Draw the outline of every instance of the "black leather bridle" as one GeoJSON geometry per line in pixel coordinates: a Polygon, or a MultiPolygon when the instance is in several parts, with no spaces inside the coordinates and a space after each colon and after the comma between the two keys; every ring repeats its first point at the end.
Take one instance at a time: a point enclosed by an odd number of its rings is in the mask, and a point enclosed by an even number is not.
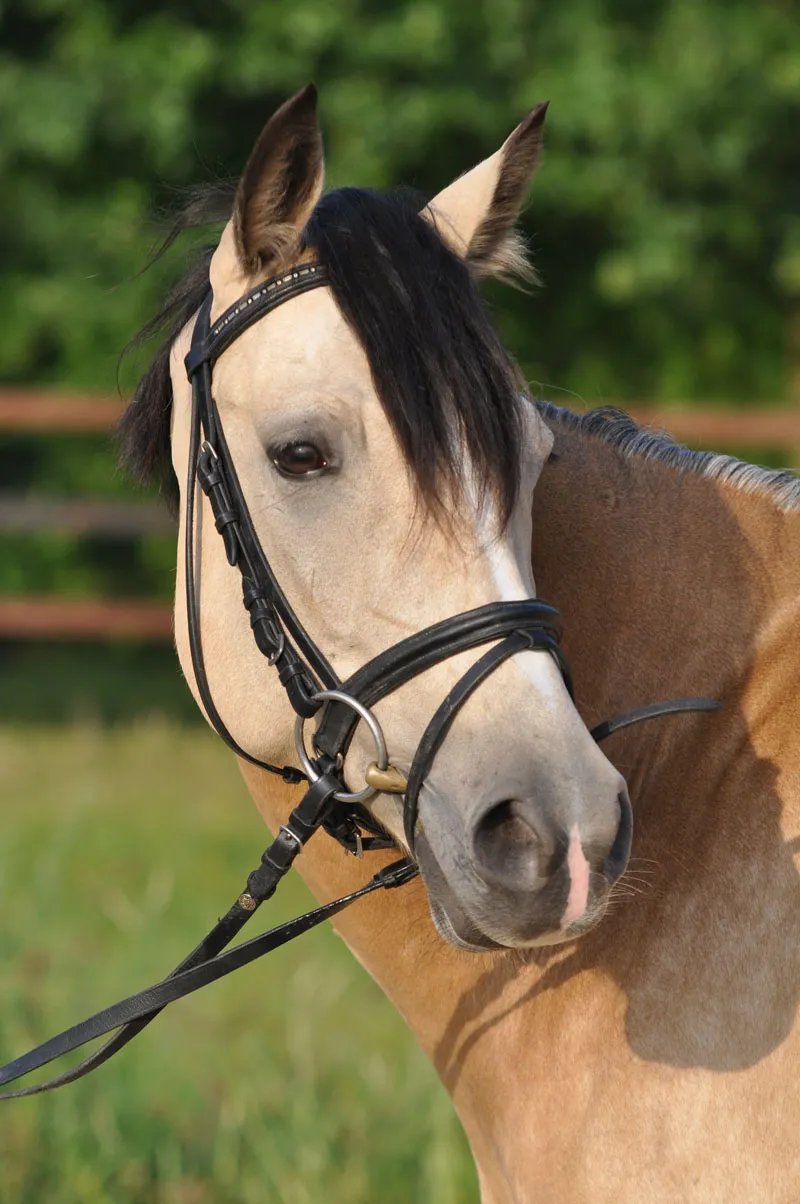
{"type": "MultiPolygon", "coordinates": [[[[203,662],[194,563],[194,475],[210,501],[216,528],[223,536],[228,561],[240,570],[244,602],[258,648],[275,667],[291,705],[302,721],[324,711],[315,738],[316,756],[309,766],[300,740],[297,750],[306,763],[306,777],[327,775],[336,786],[321,824],[349,850],[394,844],[384,835],[372,833],[374,823],[358,802],[374,791],[348,792],[342,779],[342,765],[359,719],[380,700],[437,663],[461,651],[491,643],[495,645],[481,662],[481,681],[508,658],[525,649],[547,650],[556,660],[571,693],[569,669],[560,648],[560,613],[537,599],[492,603],[434,624],[382,652],[342,683],[305,629],[279,585],[256,532],[229,449],[212,390],[213,364],[242,332],[290,298],[328,284],[327,272],[321,263],[308,263],[261,284],[227,310],[211,327],[208,321],[213,299],[209,293],[198,315],[185,365],[193,390],[187,493],[185,557],[188,632],[193,667],[204,708],[220,736],[242,757],[295,783],[305,775],[293,767],[278,767],[253,757],[233,739],[214,705],[203,662]],[[359,836],[362,828],[372,835],[359,836]]],[[[462,692],[452,691],[446,708],[420,743],[404,794],[404,829],[409,848],[413,850],[419,791],[437,749],[457,710],[479,682],[462,692]]]]}
{"type": "MultiPolygon", "coordinates": [[[[423,732],[404,787],[403,820],[407,846],[413,854],[420,790],[450,726],[468,697],[507,659],[527,649],[552,654],[571,694],[571,675],[560,646],[561,620],[557,609],[536,599],[492,603],[441,621],[388,648],[342,683],[298,618],[275,577],[250,516],[212,392],[212,366],[242,332],[287,300],[328,283],[326,268],[320,263],[305,263],[258,285],[210,324],[213,295],[209,293],[199,311],[185,364],[193,394],[185,510],[185,564],[187,619],[191,658],[200,697],[210,722],[227,745],[243,759],[292,783],[307,782],[307,789],[249,877],[245,889],[215,927],[164,981],[91,1017],[0,1069],[0,1085],[13,1082],[64,1054],[116,1029],[115,1035],[79,1065],[48,1082],[0,1094],[0,1100],[36,1094],[81,1078],[120,1050],[167,1005],[271,951],[376,889],[400,887],[418,874],[417,864],[408,856],[382,869],[361,889],[229,950],[222,952],[262,902],[270,898],[310,837],[322,827],[351,853],[395,847],[394,841],[361,805],[375,790],[348,791],[343,778],[344,761],[358,721],[364,718],[376,741],[378,772],[390,770],[385,742],[371,708],[380,700],[431,667],[461,651],[491,645],[452,688],[423,732]],[[195,561],[195,505],[196,483],[207,497],[230,564],[239,568],[244,602],[257,646],[275,669],[298,718],[296,740],[304,770],[273,765],[252,755],[235,741],[214,703],[203,659],[195,561]],[[302,722],[320,715],[312,758],[303,744],[302,722]]],[[[592,731],[597,740],[640,720],[681,712],[718,709],[713,699],[676,699],[619,715],[592,731]]]]}

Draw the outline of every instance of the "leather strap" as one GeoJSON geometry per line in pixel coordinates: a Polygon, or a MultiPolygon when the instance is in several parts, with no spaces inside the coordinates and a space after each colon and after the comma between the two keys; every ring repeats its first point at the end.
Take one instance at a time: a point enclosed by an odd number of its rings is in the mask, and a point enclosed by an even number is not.
{"type": "Polygon", "coordinates": [[[319,682],[327,689],[341,688],[340,680],[319,648],[306,631],[280,586],[259,539],[249,511],[227,443],[213,396],[210,402],[212,416],[216,432],[216,451],[225,469],[226,482],[231,493],[231,503],[238,516],[236,529],[245,560],[251,575],[251,580],[259,585],[265,598],[280,620],[319,682]]]}
{"type": "Polygon", "coordinates": [[[256,757],[240,746],[228,729],[215,705],[207,675],[202,647],[197,591],[195,559],[195,524],[196,470],[200,447],[201,425],[200,408],[193,403],[191,421],[188,478],[186,483],[184,560],[188,634],[191,660],[196,681],[203,705],[209,720],[219,736],[230,749],[245,760],[283,778],[287,782],[294,783],[304,780],[305,776],[300,770],[290,766],[279,767],[256,757]]]}
{"type": "MultiPolygon", "coordinates": [[[[568,689],[572,694],[572,682],[568,664],[559,647],[561,624],[559,612],[548,604],[537,599],[524,599],[519,601],[492,603],[452,617],[430,626],[385,650],[358,670],[340,688],[349,695],[370,706],[436,664],[459,652],[501,639],[516,630],[526,630],[534,637],[529,647],[544,647],[555,656],[568,689]]],[[[358,720],[352,709],[333,701],[326,709],[315,735],[315,746],[329,755],[346,750],[358,720]]]]}
{"type": "MultiPolygon", "coordinates": [[[[188,565],[193,556],[194,526],[194,474],[212,505],[216,527],[222,534],[229,563],[238,567],[242,577],[243,601],[248,609],[257,646],[275,664],[295,710],[309,717],[320,708],[309,699],[318,686],[309,672],[308,665],[327,688],[334,688],[340,683],[329,664],[302,625],[281,590],[259,540],[236,474],[211,390],[211,370],[216,359],[244,329],[289,298],[326,283],[327,275],[312,264],[264,283],[223,314],[210,331],[208,326],[213,294],[207,296],[196,319],[187,366],[192,385],[192,422],[194,439],[190,443],[186,525],[187,605],[190,645],[200,650],[201,638],[194,575],[189,576],[188,565]],[[283,633],[281,621],[301,649],[303,660],[283,633]],[[199,424],[206,440],[201,453],[199,424]]],[[[227,734],[212,720],[222,738],[248,760],[254,760],[227,734]]],[[[261,766],[275,773],[276,767],[257,761],[261,766]]],[[[296,781],[301,771],[292,770],[296,781]]]]}
{"type": "MultiPolygon", "coordinates": [[[[436,754],[458,712],[468,698],[504,661],[531,646],[538,633],[523,632],[514,633],[485,653],[457,683],[437,710],[421,738],[409,773],[407,788],[404,799],[404,831],[409,849],[413,852],[420,789],[429,772],[436,754]]],[[[667,716],[697,712],[711,712],[721,709],[721,705],[716,699],[687,697],[668,700],[621,713],[595,726],[589,733],[598,744],[615,732],[644,721],[667,716]]]]}
{"type": "Polygon", "coordinates": [[[418,872],[412,862],[399,862],[378,874],[367,887],[275,929],[222,955],[223,951],[263,902],[271,897],[308,840],[328,818],[334,794],[342,787],[333,763],[326,760],[321,764],[321,776],[307,790],[263,855],[259,865],[248,877],[246,888],[196,948],[162,982],[112,1006],[69,1029],[0,1069],[0,1085],[14,1081],[51,1061],[119,1027],[121,1031],[79,1065],[46,1083],[1,1094],[0,1100],[40,1093],[79,1079],[102,1064],[149,1024],[163,1007],[263,955],[335,913],[378,886],[398,886],[418,872]]]}
{"type": "Polygon", "coordinates": [[[419,743],[409,774],[404,804],[404,832],[409,849],[413,852],[418,811],[418,801],[420,789],[438,750],[445,738],[458,712],[472,693],[503,663],[513,655],[534,647],[546,647],[545,643],[533,644],[534,637],[532,633],[516,631],[487,651],[461,678],[446,697],[429,723],[419,743]]]}
{"type": "Polygon", "coordinates": [[[288,300],[314,288],[325,286],[329,283],[327,269],[320,261],[299,265],[280,275],[271,278],[259,284],[232,305],[204,332],[202,340],[193,340],[192,346],[184,361],[188,377],[192,379],[202,364],[207,364],[212,368],[214,363],[245,329],[288,300]]]}
{"type": "MultiPolygon", "coordinates": [[[[0,1085],[13,1082],[122,1025],[121,1032],[78,1066],[44,1083],[1,1093],[0,1101],[43,1093],[80,1078],[104,1062],[155,1018],[166,1006],[256,960],[335,915],[359,899],[379,889],[390,889],[402,886],[418,874],[416,864],[402,859],[382,869],[362,888],[274,928],[217,956],[211,954],[212,940],[239,906],[238,901],[198,948],[166,979],[99,1012],[44,1043],[0,1069],[0,1085]]],[[[224,945],[253,913],[249,911],[236,916],[228,936],[226,931],[218,937],[224,945]]]]}
{"type": "Polygon", "coordinates": [[[722,705],[719,701],[698,696],[678,698],[652,704],[621,713],[595,726],[589,733],[599,743],[615,732],[649,719],[694,712],[711,712],[720,710],[722,705]]]}

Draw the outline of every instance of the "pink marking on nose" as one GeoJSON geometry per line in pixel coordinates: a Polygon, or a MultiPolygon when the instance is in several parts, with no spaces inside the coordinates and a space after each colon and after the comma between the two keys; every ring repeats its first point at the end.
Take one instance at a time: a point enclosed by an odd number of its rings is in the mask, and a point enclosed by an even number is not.
{"type": "Polygon", "coordinates": [[[582,848],[578,824],[576,823],[571,830],[567,858],[567,865],[570,877],[570,886],[567,903],[561,922],[561,929],[566,928],[580,918],[585,913],[588,901],[590,868],[582,848]]]}

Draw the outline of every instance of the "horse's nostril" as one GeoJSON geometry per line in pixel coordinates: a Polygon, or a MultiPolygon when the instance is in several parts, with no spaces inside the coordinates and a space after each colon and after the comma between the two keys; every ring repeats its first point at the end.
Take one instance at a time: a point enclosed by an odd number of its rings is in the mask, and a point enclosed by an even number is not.
{"type": "Polygon", "coordinates": [[[508,799],[493,805],[478,821],[473,834],[473,857],[476,867],[484,880],[513,889],[535,888],[541,885],[552,850],[546,848],[540,835],[522,811],[522,805],[518,800],[508,799]]]}
{"type": "Polygon", "coordinates": [[[612,884],[618,880],[626,868],[631,848],[633,819],[631,806],[626,790],[619,794],[618,798],[620,809],[620,822],[614,841],[604,864],[603,871],[608,882],[612,884]]]}

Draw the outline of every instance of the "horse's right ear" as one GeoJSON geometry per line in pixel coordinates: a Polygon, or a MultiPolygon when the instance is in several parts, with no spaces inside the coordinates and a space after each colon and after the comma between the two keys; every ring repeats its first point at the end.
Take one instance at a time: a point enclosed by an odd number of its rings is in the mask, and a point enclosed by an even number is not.
{"type": "Polygon", "coordinates": [[[238,186],[232,219],[232,230],[236,254],[242,275],[251,276],[272,269],[278,271],[296,251],[302,231],[322,191],[324,178],[324,158],[321,134],[316,113],[317,92],[313,84],[309,84],[280,107],[265,126],[252,152],[238,186]]]}

